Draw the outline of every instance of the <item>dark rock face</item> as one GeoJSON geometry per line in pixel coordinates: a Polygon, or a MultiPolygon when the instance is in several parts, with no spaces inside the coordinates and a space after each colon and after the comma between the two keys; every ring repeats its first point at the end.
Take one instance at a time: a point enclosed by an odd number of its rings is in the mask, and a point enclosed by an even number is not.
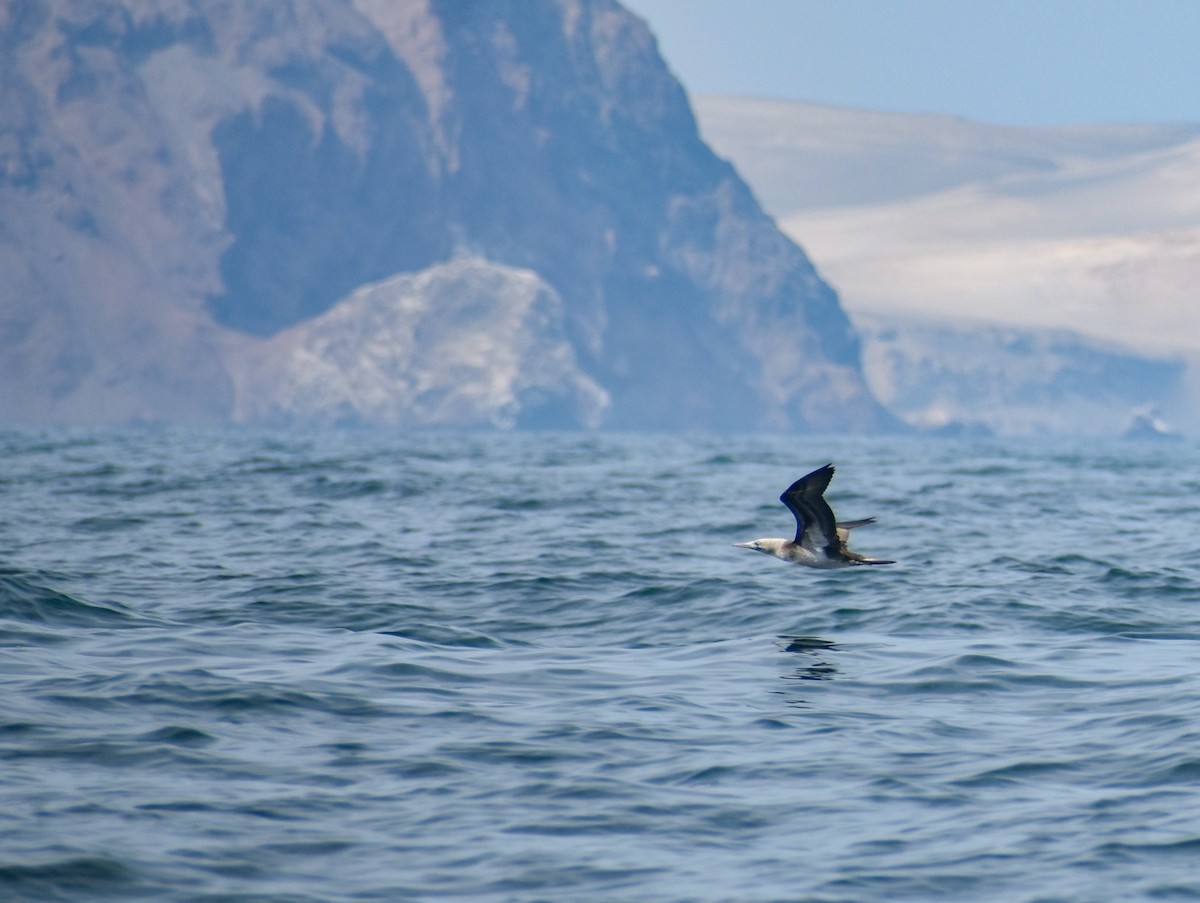
{"type": "Polygon", "coordinates": [[[271,71],[283,94],[269,94],[257,109],[245,109],[218,122],[212,133],[227,205],[226,229],[236,238],[219,260],[224,292],[208,298],[209,308],[222,325],[259,335],[268,335],[322,313],[357,286],[400,272],[419,270],[447,257],[452,249],[431,153],[424,102],[410,74],[379,40],[354,42],[331,39],[322,56],[285,61],[271,71]],[[338,121],[350,123],[339,134],[338,121]]]}
{"type": "MultiPolygon", "coordinates": [[[[302,420],[477,424],[716,429],[870,429],[892,425],[862,382],[857,338],[832,291],[766,216],[737,174],[702,143],[684,92],[667,70],[644,23],[610,0],[279,0],[194,4],[149,0],[32,0],[0,11],[0,119],[0,267],[0,361],[23,402],[0,401],[0,416],[29,419],[302,420]],[[568,355],[564,388],[531,376],[497,408],[422,406],[405,394],[454,373],[414,350],[413,365],[370,370],[404,375],[372,386],[377,401],[365,407],[309,381],[303,405],[289,387],[298,372],[275,356],[294,353],[299,336],[338,322],[339,350],[322,372],[337,380],[382,352],[346,320],[369,309],[402,333],[406,321],[390,307],[353,302],[357,290],[466,258],[495,268],[491,282],[439,269],[438,284],[516,293],[495,310],[520,311],[529,284],[511,272],[531,273],[558,314],[518,319],[525,363],[568,355]]],[[[423,308],[422,321],[470,344],[469,304],[423,308]]]]}

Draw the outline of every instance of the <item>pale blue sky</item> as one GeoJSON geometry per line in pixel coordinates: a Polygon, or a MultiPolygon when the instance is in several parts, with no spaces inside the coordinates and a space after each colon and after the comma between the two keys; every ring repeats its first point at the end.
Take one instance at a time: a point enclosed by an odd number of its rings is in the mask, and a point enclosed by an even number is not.
{"type": "Polygon", "coordinates": [[[1109,122],[1200,122],[1200,0],[622,0],[652,25],[669,65],[691,93],[744,94],[894,111],[948,113],[993,123],[1031,125],[1109,122]]]}

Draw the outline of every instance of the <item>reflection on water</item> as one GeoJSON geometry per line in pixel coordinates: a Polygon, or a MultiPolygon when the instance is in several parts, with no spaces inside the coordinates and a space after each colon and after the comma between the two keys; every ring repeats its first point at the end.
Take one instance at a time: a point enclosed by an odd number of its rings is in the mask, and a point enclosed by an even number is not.
{"type": "Polygon", "coordinates": [[[839,644],[817,636],[804,636],[782,635],[777,638],[784,643],[782,652],[795,653],[805,656],[805,664],[790,674],[784,675],[784,679],[793,680],[831,680],[838,670],[836,665],[821,654],[836,650],[839,644]]]}
{"type": "Polygon", "coordinates": [[[836,642],[819,637],[811,636],[780,635],[777,639],[784,640],[787,644],[783,651],[788,652],[810,652],[818,650],[834,649],[839,646],[836,642]]]}

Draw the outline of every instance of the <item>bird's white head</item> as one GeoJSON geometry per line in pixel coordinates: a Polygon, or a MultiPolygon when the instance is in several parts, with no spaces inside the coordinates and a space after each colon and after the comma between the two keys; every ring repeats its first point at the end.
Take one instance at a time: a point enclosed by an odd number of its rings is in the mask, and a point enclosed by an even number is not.
{"type": "Polygon", "coordinates": [[[781,552],[784,546],[788,541],[784,539],[774,538],[765,538],[747,542],[734,544],[735,547],[749,549],[772,555],[776,557],[782,557],[781,552]]]}

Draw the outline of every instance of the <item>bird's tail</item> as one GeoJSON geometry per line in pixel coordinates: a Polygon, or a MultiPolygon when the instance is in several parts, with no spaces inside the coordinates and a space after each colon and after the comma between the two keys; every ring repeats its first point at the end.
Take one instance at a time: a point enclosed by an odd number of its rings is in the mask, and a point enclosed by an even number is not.
{"type": "Polygon", "coordinates": [[[864,526],[870,525],[876,522],[876,517],[867,517],[869,518],[837,523],[838,530],[849,530],[864,526]]]}
{"type": "Polygon", "coordinates": [[[849,541],[850,531],[855,528],[872,524],[876,521],[874,517],[869,517],[864,519],[838,523],[836,525],[838,536],[843,546],[849,541]]]}

